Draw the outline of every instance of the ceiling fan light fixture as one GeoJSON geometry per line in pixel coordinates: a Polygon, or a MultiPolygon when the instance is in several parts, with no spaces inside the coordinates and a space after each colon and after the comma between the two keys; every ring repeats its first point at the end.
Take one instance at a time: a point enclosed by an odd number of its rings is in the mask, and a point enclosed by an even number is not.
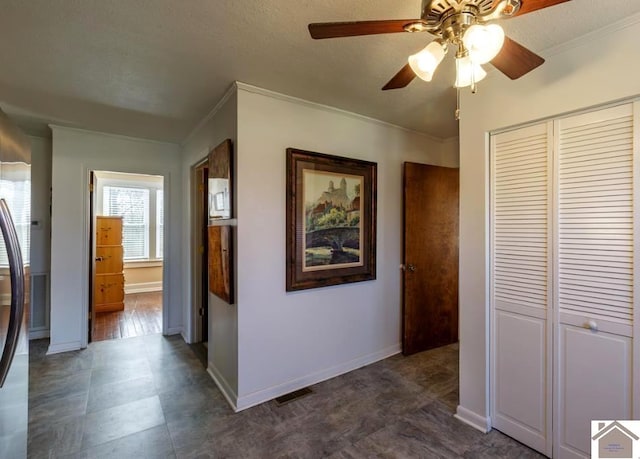
{"type": "Polygon", "coordinates": [[[494,19],[508,17],[512,16],[517,13],[520,8],[521,4],[521,0],[500,0],[495,6],[492,13],[484,18],[494,19]]]}
{"type": "Polygon", "coordinates": [[[431,81],[435,70],[443,59],[446,53],[446,45],[438,40],[434,40],[421,51],[408,57],[408,61],[411,68],[418,77],[425,81],[431,81]]]}
{"type": "Polygon", "coordinates": [[[456,59],[456,79],[454,87],[459,88],[470,86],[475,86],[475,84],[485,78],[487,74],[480,64],[471,60],[469,56],[467,56],[456,59]]]}
{"type": "Polygon", "coordinates": [[[463,43],[469,54],[472,61],[478,64],[485,64],[492,60],[500,51],[504,43],[505,35],[502,27],[496,24],[480,25],[482,24],[474,24],[467,29],[463,37],[463,43]]]}
{"type": "Polygon", "coordinates": [[[512,16],[520,10],[521,4],[521,0],[501,0],[504,5],[501,9],[500,14],[504,16],[512,16]]]}

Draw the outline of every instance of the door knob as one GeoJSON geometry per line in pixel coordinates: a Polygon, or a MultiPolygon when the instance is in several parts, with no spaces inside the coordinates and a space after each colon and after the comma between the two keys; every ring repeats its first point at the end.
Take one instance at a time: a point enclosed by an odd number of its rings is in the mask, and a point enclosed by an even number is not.
{"type": "Polygon", "coordinates": [[[411,272],[414,272],[416,269],[414,265],[410,264],[401,264],[400,267],[402,270],[406,272],[407,270],[411,272]]]}
{"type": "Polygon", "coordinates": [[[103,257],[99,256],[101,257],[97,257],[96,256],[95,261],[103,261],[103,257]]]}
{"type": "Polygon", "coordinates": [[[598,331],[598,327],[597,323],[593,320],[589,320],[589,321],[585,323],[584,328],[586,328],[594,332],[598,331]]]}

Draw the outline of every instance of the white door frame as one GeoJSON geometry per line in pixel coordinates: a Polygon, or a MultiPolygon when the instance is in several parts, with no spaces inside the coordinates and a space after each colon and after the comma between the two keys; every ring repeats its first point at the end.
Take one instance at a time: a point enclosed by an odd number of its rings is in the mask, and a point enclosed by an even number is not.
{"type": "Polygon", "coordinates": [[[169,244],[171,228],[170,208],[168,204],[170,200],[170,182],[168,173],[156,171],[117,171],[110,167],[92,167],[85,164],[83,176],[83,201],[85,205],[82,210],[83,214],[84,227],[82,245],[84,254],[82,267],[83,279],[81,286],[83,303],[81,322],[81,348],[87,348],[88,344],[89,293],[90,285],[89,276],[90,272],[89,265],[93,252],[90,242],[89,233],[91,229],[91,217],[89,203],[91,196],[89,189],[91,172],[108,170],[115,172],[132,174],[155,175],[163,177],[163,207],[164,211],[163,240],[163,258],[162,281],[163,290],[162,299],[162,335],[169,335],[169,300],[170,296],[169,277],[170,255],[169,244]]]}

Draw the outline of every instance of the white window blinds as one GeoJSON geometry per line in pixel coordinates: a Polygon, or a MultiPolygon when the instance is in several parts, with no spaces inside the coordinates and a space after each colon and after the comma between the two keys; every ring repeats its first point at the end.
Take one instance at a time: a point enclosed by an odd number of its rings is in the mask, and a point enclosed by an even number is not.
{"type": "Polygon", "coordinates": [[[124,260],[145,259],[149,257],[149,190],[140,188],[109,186],[104,186],[103,191],[103,215],[110,216],[123,216],[123,236],[124,260]]]}
{"type": "MultiPolygon", "coordinates": [[[[29,264],[30,256],[30,227],[31,223],[30,219],[31,199],[31,181],[0,180],[0,194],[7,202],[16,230],[24,264],[29,264]]],[[[8,267],[8,258],[4,241],[0,245],[0,266],[8,267]]]]}

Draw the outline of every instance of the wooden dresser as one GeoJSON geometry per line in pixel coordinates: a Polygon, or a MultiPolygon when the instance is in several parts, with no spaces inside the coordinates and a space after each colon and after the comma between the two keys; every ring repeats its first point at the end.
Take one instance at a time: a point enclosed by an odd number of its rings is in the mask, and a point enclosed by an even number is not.
{"type": "Polygon", "coordinates": [[[124,286],[122,232],[122,217],[96,216],[96,253],[94,291],[94,306],[96,312],[103,312],[122,311],[124,307],[124,286]]]}

